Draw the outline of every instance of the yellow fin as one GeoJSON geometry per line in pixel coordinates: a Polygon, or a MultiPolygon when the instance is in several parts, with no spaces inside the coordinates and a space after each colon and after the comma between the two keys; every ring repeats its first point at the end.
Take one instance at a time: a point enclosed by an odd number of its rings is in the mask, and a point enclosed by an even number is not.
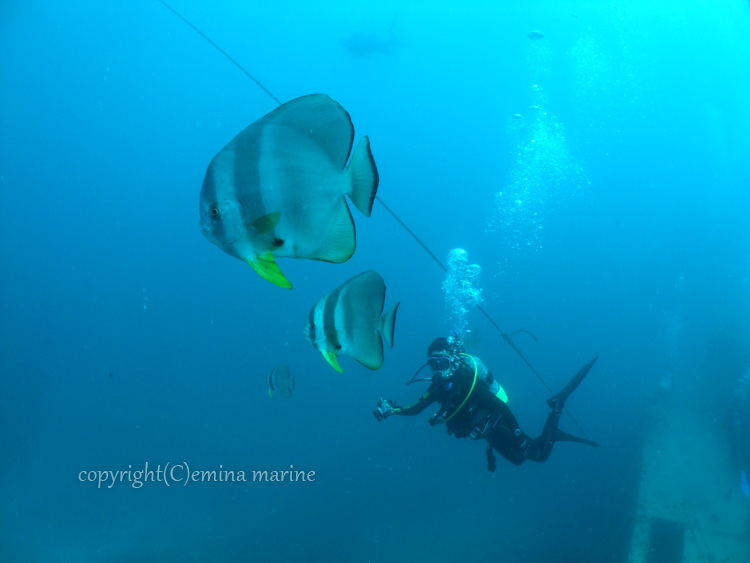
{"type": "Polygon", "coordinates": [[[272,398],[272,390],[270,389],[269,388],[268,393],[270,398],[272,398]]]}
{"type": "Polygon", "coordinates": [[[291,289],[293,285],[284,277],[274,260],[271,251],[258,255],[254,260],[246,258],[244,259],[261,277],[282,288],[291,289]]]}
{"type": "Polygon", "coordinates": [[[280,212],[276,212],[268,214],[262,216],[250,223],[250,227],[255,231],[255,234],[264,234],[274,229],[278,224],[280,217],[280,212]]]}
{"type": "Polygon", "coordinates": [[[335,354],[329,352],[321,351],[322,355],[331,366],[339,373],[343,373],[343,371],[339,365],[336,358],[335,354]]]}
{"type": "Polygon", "coordinates": [[[496,395],[502,402],[507,403],[508,399],[508,398],[506,393],[500,385],[498,392],[497,390],[496,395]]]}

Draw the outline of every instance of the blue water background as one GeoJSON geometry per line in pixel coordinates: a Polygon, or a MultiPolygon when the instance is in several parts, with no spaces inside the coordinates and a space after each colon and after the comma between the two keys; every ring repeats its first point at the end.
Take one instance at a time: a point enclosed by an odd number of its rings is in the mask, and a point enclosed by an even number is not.
{"type": "MultiPolygon", "coordinates": [[[[291,292],[273,286],[205,240],[198,228],[198,194],[209,160],[239,131],[275,107],[275,103],[224,57],[157,1],[123,3],[5,1],[0,9],[0,426],[0,560],[9,562],[242,561],[623,561],[632,524],[646,398],[670,363],[677,393],[707,419],[722,417],[733,384],[750,362],[750,133],[750,5],[747,1],[400,3],[209,3],[174,0],[174,6],[284,101],[315,92],[327,93],[351,114],[358,138],[367,133],[380,174],[379,195],[442,260],[459,246],[482,268],[483,305],[504,330],[530,329],[540,341],[521,333],[514,340],[552,389],[559,389],[577,369],[598,354],[598,362],[567,406],[600,450],[559,443],[546,463],[514,467],[500,458],[496,473],[487,472],[482,443],[452,438],[422,416],[376,422],[370,413],[381,395],[406,404],[425,388],[403,385],[422,363],[428,342],[447,332],[443,272],[378,202],[368,220],[351,207],[357,227],[357,252],[343,265],[281,259],[278,264],[295,287],[291,292]],[[311,304],[338,285],[366,269],[376,269],[387,281],[386,307],[400,300],[395,346],[377,373],[343,357],[343,376],[334,372],[301,333],[311,304]],[[191,483],[184,487],[150,483],[137,490],[122,482],[109,489],[78,481],[80,470],[141,469],[186,462],[195,469],[300,469],[317,472],[313,483],[191,483]],[[522,234],[490,227],[505,216],[495,195],[529,173],[560,182],[535,188],[534,196],[512,219],[522,234]],[[354,33],[373,33],[386,40],[390,26],[402,44],[391,54],[354,59],[339,41],[354,33]],[[533,137],[534,84],[544,88],[545,127],[559,126],[538,160],[521,158],[533,137]],[[263,377],[277,363],[289,363],[297,383],[292,399],[268,398],[263,377]],[[536,28],[544,33],[543,48],[525,35],[536,28]],[[547,167],[561,157],[574,174],[547,167]]],[[[535,436],[543,424],[549,392],[475,310],[470,319],[483,338],[476,352],[498,377],[524,430],[535,436]]],[[[581,433],[566,416],[560,427],[581,433]]]]}

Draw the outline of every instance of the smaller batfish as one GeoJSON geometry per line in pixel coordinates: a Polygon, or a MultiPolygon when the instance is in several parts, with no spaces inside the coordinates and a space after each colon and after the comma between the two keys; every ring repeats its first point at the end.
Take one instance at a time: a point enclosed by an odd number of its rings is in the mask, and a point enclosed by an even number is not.
{"type": "Polygon", "coordinates": [[[349,356],[371,370],[380,369],[384,360],[381,336],[392,348],[396,314],[399,302],[381,317],[384,304],[386,287],[382,278],[377,272],[370,270],[352,278],[318,301],[309,312],[307,325],[305,331],[312,345],[322,353],[324,357],[335,370],[341,373],[342,370],[337,361],[336,356],[349,356]]]}
{"type": "Polygon", "coordinates": [[[295,381],[293,375],[291,377],[289,365],[281,364],[273,368],[267,375],[267,381],[269,397],[272,397],[272,391],[276,391],[283,397],[287,398],[291,397],[295,381]]]}
{"type": "Polygon", "coordinates": [[[532,40],[540,40],[544,38],[545,37],[543,33],[542,32],[537,30],[533,30],[527,34],[527,37],[532,40]]]}

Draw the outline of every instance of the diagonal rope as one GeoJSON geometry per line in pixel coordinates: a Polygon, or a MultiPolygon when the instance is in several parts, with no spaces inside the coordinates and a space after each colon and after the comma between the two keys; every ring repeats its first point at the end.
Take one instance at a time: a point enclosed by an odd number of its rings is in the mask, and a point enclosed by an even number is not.
{"type": "Polygon", "coordinates": [[[215,48],[252,80],[279,105],[283,103],[277,98],[260,82],[246,70],[226,52],[189,21],[162,0],[157,0],[163,5],[183,21],[215,48]]]}

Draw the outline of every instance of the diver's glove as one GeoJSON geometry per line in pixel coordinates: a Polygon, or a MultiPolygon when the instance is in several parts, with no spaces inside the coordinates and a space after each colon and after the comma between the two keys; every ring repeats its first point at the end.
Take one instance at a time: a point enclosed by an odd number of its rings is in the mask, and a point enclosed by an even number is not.
{"type": "Polygon", "coordinates": [[[434,426],[442,423],[445,422],[444,418],[439,414],[441,413],[436,413],[435,415],[428,420],[428,422],[430,426],[434,426]]]}
{"type": "Polygon", "coordinates": [[[394,401],[390,401],[381,397],[377,405],[377,409],[372,413],[379,422],[393,414],[394,406],[394,401]]]}
{"type": "Polygon", "coordinates": [[[446,421],[446,417],[448,413],[448,409],[442,409],[438,412],[428,420],[429,426],[433,426],[444,423],[446,421]]]}

